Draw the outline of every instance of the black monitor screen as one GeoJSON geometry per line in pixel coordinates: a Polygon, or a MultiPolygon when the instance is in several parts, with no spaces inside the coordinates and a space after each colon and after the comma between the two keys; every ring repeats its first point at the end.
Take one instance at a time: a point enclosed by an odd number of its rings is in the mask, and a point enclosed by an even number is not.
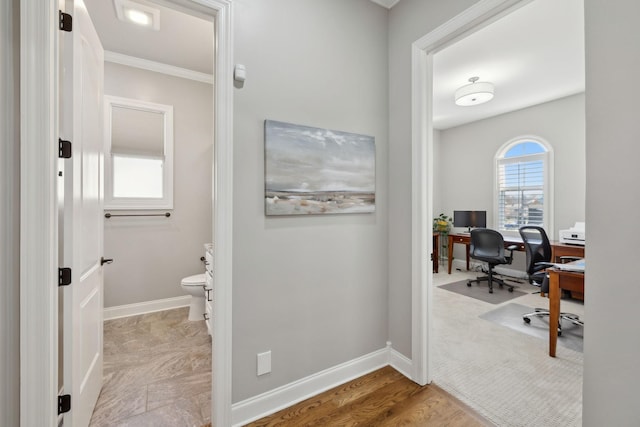
{"type": "Polygon", "coordinates": [[[453,223],[454,227],[469,227],[467,228],[475,227],[486,228],[486,211],[454,211],[454,218],[453,223]]]}

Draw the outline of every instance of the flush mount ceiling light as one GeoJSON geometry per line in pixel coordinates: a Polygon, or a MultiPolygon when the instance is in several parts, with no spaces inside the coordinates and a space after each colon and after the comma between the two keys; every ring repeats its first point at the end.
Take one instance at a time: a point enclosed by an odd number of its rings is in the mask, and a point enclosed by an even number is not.
{"type": "Polygon", "coordinates": [[[152,29],[158,31],[160,24],[160,10],[147,5],[135,2],[131,0],[114,0],[114,2],[117,18],[121,21],[152,29]]]}
{"type": "Polygon", "coordinates": [[[494,96],[494,87],[492,83],[486,82],[478,82],[479,77],[471,77],[469,80],[470,84],[463,86],[456,90],[455,95],[455,104],[461,106],[472,106],[481,104],[490,101],[494,96]]]}

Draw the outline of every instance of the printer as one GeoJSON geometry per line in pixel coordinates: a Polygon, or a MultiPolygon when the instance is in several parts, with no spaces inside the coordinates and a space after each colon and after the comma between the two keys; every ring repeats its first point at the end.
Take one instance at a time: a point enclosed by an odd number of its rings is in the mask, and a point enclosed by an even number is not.
{"type": "Polygon", "coordinates": [[[576,222],[574,226],[566,230],[559,230],[559,239],[561,243],[578,245],[585,246],[585,222],[576,222]]]}

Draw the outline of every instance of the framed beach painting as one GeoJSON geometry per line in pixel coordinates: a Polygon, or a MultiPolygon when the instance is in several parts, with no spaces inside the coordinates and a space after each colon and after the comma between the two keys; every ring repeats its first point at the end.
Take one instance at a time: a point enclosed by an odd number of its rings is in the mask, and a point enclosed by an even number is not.
{"type": "Polygon", "coordinates": [[[330,214],[351,213],[370,213],[375,211],[375,138],[370,136],[293,124],[265,119],[265,215],[278,215],[330,214]]]}

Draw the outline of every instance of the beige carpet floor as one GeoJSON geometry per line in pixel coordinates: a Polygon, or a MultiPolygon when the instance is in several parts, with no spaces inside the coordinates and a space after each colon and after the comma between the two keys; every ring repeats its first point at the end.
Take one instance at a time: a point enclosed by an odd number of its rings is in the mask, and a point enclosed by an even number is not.
{"type": "MultiPolygon", "coordinates": [[[[536,426],[555,427],[581,426],[582,398],[582,376],[583,354],[558,345],[556,358],[548,357],[548,341],[528,335],[479,317],[499,306],[438,288],[442,284],[458,281],[476,275],[463,272],[446,273],[446,268],[434,275],[433,292],[434,323],[432,329],[434,339],[432,367],[434,383],[460,399],[498,426],[521,427],[536,426]]],[[[538,294],[529,293],[504,303],[513,302],[531,307],[546,307],[549,301],[538,294]]],[[[584,316],[583,303],[563,300],[561,309],[584,316]]],[[[533,293],[537,288],[524,284],[520,289],[533,293]]],[[[504,289],[494,292],[508,292],[504,289]]]]}

